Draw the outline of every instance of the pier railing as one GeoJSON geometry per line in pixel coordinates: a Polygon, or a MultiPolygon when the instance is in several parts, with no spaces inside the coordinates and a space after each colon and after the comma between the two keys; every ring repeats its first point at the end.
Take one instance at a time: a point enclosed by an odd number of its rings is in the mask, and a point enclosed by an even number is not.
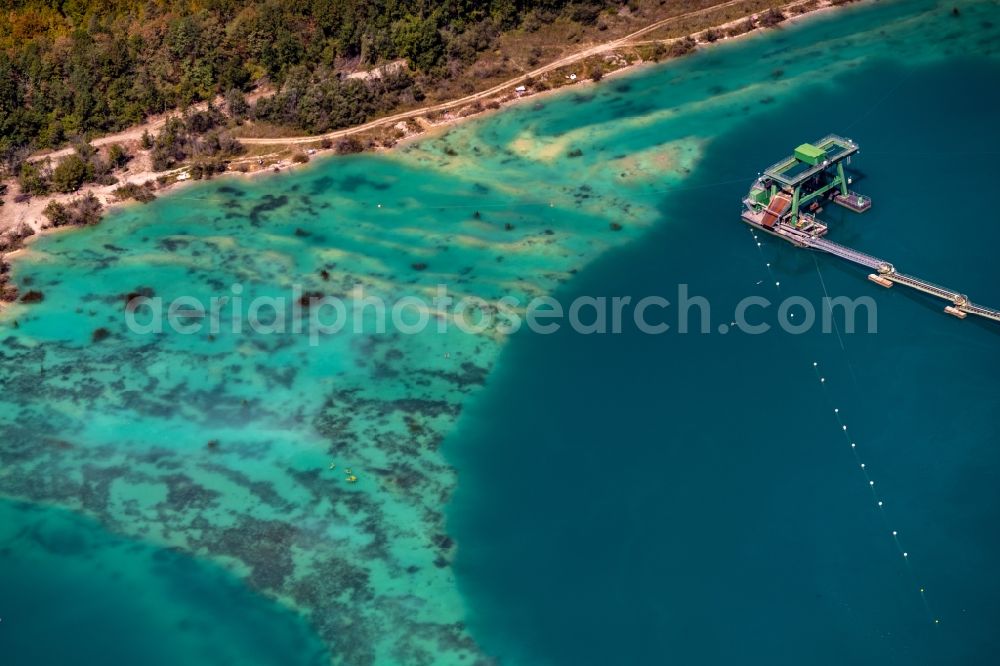
{"type": "Polygon", "coordinates": [[[969,303],[968,299],[965,295],[915,277],[898,273],[892,273],[885,276],[887,278],[897,283],[906,285],[932,295],[938,296],[943,299],[952,301],[955,305],[963,305],[969,303]]]}
{"type": "Polygon", "coordinates": [[[787,238],[796,244],[828,253],[877,271],[883,278],[895,283],[900,284],[948,301],[954,310],[990,319],[996,321],[1000,321],[1000,311],[971,302],[965,294],[927,281],[916,277],[897,272],[891,263],[826,239],[808,234],[786,224],[780,224],[776,230],[778,234],[787,238]]]}
{"type": "Polygon", "coordinates": [[[807,244],[812,247],[840,257],[872,269],[878,270],[887,266],[891,268],[889,262],[858,251],[828,240],[827,239],[810,237],[807,244]]]}

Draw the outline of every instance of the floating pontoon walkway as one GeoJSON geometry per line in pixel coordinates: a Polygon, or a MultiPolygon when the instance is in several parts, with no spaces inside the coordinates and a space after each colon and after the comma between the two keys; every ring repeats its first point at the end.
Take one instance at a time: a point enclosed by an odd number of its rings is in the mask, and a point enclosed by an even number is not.
{"type": "Polygon", "coordinates": [[[781,224],[774,230],[776,234],[784,237],[794,244],[822,251],[877,271],[877,275],[870,276],[874,281],[887,287],[894,283],[909,287],[949,302],[944,311],[964,319],[967,313],[1000,322],[1000,311],[973,303],[964,294],[915,277],[897,272],[894,266],[889,262],[857,251],[829,240],[802,232],[788,225],[781,224]]]}

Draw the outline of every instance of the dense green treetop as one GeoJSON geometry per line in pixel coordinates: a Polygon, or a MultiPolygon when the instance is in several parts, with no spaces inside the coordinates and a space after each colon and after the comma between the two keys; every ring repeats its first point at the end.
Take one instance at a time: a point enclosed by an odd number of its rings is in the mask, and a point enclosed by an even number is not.
{"type": "MultiPolygon", "coordinates": [[[[254,81],[268,80],[280,87],[291,78],[301,90],[307,81],[325,80],[328,86],[314,94],[305,113],[323,128],[369,116],[373,97],[411,85],[412,81],[391,81],[386,92],[361,90],[352,82],[333,81],[338,66],[355,58],[362,63],[377,63],[403,57],[427,80],[446,74],[448,63],[468,60],[490,45],[502,31],[516,28],[528,13],[550,20],[562,12],[576,20],[591,21],[609,0],[243,0],[8,0],[0,16],[0,154],[22,146],[41,147],[61,145],[71,136],[115,131],[140,122],[145,116],[208,99],[231,90],[246,90],[254,81]]],[[[311,129],[287,98],[266,108],[266,113],[311,129]]]]}

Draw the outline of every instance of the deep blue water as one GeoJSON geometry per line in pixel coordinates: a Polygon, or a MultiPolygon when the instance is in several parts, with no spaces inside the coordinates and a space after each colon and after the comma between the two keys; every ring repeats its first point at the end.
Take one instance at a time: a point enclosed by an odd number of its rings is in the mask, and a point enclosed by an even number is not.
{"type": "Polygon", "coordinates": [[[315,666],[329,662],[324,647],[301,616],[251,592],[241,581],[217,567],[176,552],[113,535],[94,521],[63,510],[4,500],[0,504],[0,662],[7,666],[63,666],[85,664],[169,666],[178,664],[267,666],[284,665],[315,666]]]}
{"type": "Polygon", "coordinates": [[[739,199],[756,173],[801,142],[837,131],[861,143],[856,189],[874,197],[874,208],[863,216],[827,209],[832,238],[891,260],[900,270],[964,290],[978,302],[1000,306],[996,251],[1000,244],[994,190],[1000,171],[995,117],[1000,99],[1000,68],[992,61],[956,58],[938,65],[907,68],[884,61],[866,62],[838,80],[714,140],[686,188],[662,196],[662,222],[651,235],[589,267],[559,295],[564,304],[579,295],[675,297],[680,282],[712,303],[714,324],[728,322],[736,300],[746,295],[823,297],[818,266],[830,295],[872,296],[878,304],[878,333],[846,335],[820,334],[642,335],[630,326],[620,335],[583,336],[564,329],[551,337],[522,332],[510,344],[488,389],[467,411],[448,449],[460,472],[459,491],[452,506],[451,529],[459,541],[459,580],[473,610],[472,632],[501,662],[560,664],[992,664],[1000,646],[1000,578],[993,563],[1000,521],[999,327],[984,321],[959,321],[941,313],[942,304],[897,287],[883,291],[854,267],[765,238],[760,253],[739,216],[739,199]],[[880,511],[838,425],[832,407],[839,408],[885,506],[880,511]],[[894,529],[910,557],[904,561],[891,536],[894,529]],[[825,392],[813,373],[814,360],[827,380],[825,392]],[[782,286],[776,291],[763,262],[782,286]]]}

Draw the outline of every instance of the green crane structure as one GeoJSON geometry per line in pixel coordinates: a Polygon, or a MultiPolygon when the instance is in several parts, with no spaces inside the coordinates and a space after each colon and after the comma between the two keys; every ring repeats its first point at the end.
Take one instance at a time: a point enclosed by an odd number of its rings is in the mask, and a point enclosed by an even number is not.
{"type": "Polygon", "coordinates": [[[780,190],[791,196],[791,205],[787,218],[794,222],[799,219],[799,210],[812,201],[834,191],[833,202],[861,213],[870,206],[870,199],[851,194],[848,188],[849,183],[844,171],[844,163],[850,163],[850,157],[859,151],[859,146],[852,141],[836,135],[829,135],[816,142],[802,144],[795,149],[793,155],[785,158],[766,169],[759,182],[770,184],[769,190],[759,191],[757,201],[767,204],[780,190]]]}

